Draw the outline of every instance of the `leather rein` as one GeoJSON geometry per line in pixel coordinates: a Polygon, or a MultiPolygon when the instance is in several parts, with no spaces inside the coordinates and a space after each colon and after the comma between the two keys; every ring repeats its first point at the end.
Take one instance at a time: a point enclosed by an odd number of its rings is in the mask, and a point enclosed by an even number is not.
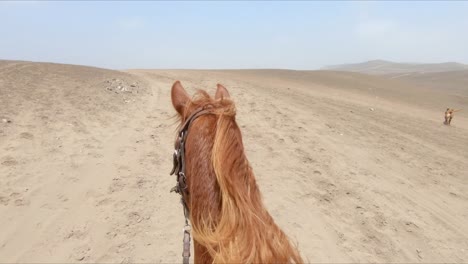
{"type": "Polygon", "coordinates": [[[198,109],[190,115],[179,130],[177,139],[175,143],[175,150],[173,156],[173,168],[169,175],[175,174],[177,182],[170,192],[175,192],[181,194],[181,201],[183,208],[185,220],[183,244],[183,264],[188,264],[190,256],[190,244],[191,238],[190,234],[191,230],[191,227],[189,223],[189,210],[186,202],[183,195],[188,195],[187,184],[186,180],[185,153],[185,145],[188,134],[189,129],[194,120],[202,115],[212,113],[209,109],[203,107],[198,109]]]}

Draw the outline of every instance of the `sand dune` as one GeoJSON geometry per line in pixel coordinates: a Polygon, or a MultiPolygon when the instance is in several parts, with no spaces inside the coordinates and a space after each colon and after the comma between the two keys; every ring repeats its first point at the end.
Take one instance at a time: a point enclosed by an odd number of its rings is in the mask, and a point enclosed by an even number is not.
{"type": "Polygon", "coordinates": [[[468,70],[468,65],[463,64],[455,62],[435,63],[400,63],[382,60],[374,60],[365,62],[352,64],[348,64],[336,65],[323,68],[329,70],[343,71],[358,72],[362,73],[378,75],[387,74],[393,74],[416,73],[420,74],[438,72],[448,72],[455,71],[468,70]]]}
{"type": "Polygon", "coordinates": [[[468,97],[468,70],[464,70],[460,71],[441,72],[427,73],[420,73],[398,74],[394,74],[386,75],[388,78],[397,80],[404,81],[416,87],[420,85],[426,88],[431,88],[434,90],[444,93],[454,95],[460,99],[468,97]]]}
{"type": "Polygon", "coordinates": [[[456,116],[451,127],[442,125],[444,107],[467,108],[467,99],[458,95],[466,89],[455,85],[446,87],[458,93],[441,92],[423,83],[362,74],[326,71],[242,70],[221,71],[161,70],[131,70],[124,72],[77,66],[8,61],[0,61],[0,119],[12,121],[0,123],[0,262],[133,262],[172,263],[181,261],[183,215],[177,195],[168,193],[176,180],[169,175],[175,127],[170,99],[170,87],[174,80],[181,80],[190,93],[200,88],[214,92],[216,83],[224,83],[237,103],[237,120],[242,130],[246,151],[255,173],[267,207],[279,225],[297,242],[304,258],[314,263],[359,262],[468,262],[468,198],[467,194],[468,148],[468,119],[463,111],[456,116]]]}

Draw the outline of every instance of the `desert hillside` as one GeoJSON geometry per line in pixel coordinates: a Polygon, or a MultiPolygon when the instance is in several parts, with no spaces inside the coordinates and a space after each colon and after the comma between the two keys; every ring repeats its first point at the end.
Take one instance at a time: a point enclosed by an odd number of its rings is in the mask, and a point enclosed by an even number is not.
{"type": "Polygon", "coordinates": [[[316,263],[389,262],[423,263],[468,261],[468,178],[468,119],[465,110],[456,114],[451,127],[443,125],[443,114],[447,106],[468,110],[467,90],[462,85],[464,76],[447,78],[445,91],[436,90],[425,78],[415,80],[337,71],[237,70],[129,70],[124,72],[79,66],[11,61],[0,61],[0,216],[0,262],[173,263],[181,261],[183,216],[178,195],[169,192],[176,179],[169,175],[172,164],[173,141],[176,127],[170,96],[171,84],[179,79],[190,93],[202,88],[214,93],[217,82],[227,87],[237,107],[237,121],[242,131],[245,148],[268,209],[276,221],[298,246],[305,260],[316,263]]]}
{"type": "Polygon", "coordinates": [[[464,70],[468,70],[468,65],[463,64],[455,62],[435,63],[400,63],[382,60],[374,60],[360,63],[336,65],[325,67],[326,70],[346,71],[377,75],[388,74],[420,73],[447,72],[464,70]]]}
{"type": "Polygon", "coordinates": [[[395,74],[389,74],[384,76],[394,80],[404,81],[415,87],[421,86],[425,88],[431,88],[434,90],[441,92],[445,94],[450,94],[455,96],[461,100],[468,98],[468,70],[462,70],[460,71],[439,72],[427,73],[417,73],[395,74]]]}

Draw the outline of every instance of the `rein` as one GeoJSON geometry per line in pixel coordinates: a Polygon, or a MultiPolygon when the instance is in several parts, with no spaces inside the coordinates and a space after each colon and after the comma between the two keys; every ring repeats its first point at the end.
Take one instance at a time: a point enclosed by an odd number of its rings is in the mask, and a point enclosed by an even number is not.
{"type": "Polygon", "coordinates": [[[181,202],[183,206],[183,209],[185,220],[183,243],[183,264],[188,264],[190,256],[190,244],[191,238],[190,234],[191,230],[191,227],[189,223],[189,211],[184,196],[188,195],[185,171],[185,145],[188,134],[189,129],[193,121],[200,116],[211,112],[203,107],[198,109],[192,114],[188,118],[180,129],[178,133],[178,137],[175,143],[175,150],[173,156],[173,168],[169,175],[175,174],[177,182],[170,192],[175,192],[181,194],[181,202]]]}

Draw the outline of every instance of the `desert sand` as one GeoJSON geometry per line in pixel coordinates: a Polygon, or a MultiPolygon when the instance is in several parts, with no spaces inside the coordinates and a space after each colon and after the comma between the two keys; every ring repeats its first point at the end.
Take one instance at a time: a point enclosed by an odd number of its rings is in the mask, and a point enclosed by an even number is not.
{"type": "MultiPolygon", "coordinates": [[[[170,175],[176,121],[170,98],[170,87],[178,79],[190,93],[203,88],[213,94],[217,83],[226,86],[237,105],[237,121],[242,130],[245,148],[268,209],[278,224],[298,246],[303,257],[310,263],[390,262],[409,263],[468,262],[468,88],[452,84],[437,90],[426,78],[411,80],[335,71],[246,70],[207,71],[197,70],[138,70],[116,71],[80,66],[0,60],[0,262],[72,263],[181,263],[183,216],[179,196],[168,191],[175,185],[175,177],[170,175]],[[451,126],[442,125],[446,107],[465,109],[455,115],[451,126]]],[[[457,79],[453,83],[467,84],[457,79]]]]}

